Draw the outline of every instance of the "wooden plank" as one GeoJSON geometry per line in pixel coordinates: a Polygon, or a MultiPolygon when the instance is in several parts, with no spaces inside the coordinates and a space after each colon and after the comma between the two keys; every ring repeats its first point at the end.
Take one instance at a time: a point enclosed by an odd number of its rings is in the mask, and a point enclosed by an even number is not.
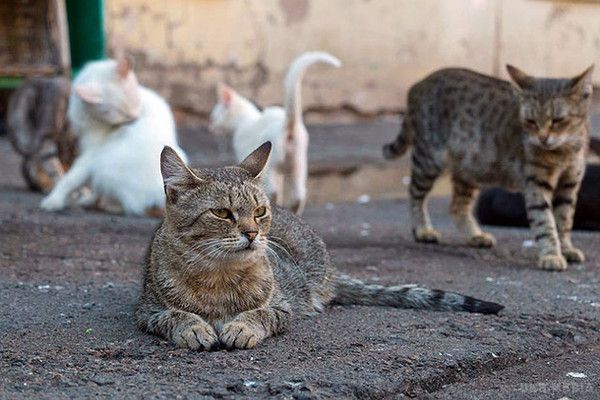
{"type": "Polygon", "coordinates": [[[70,71],[68,35],[64,0],[0,0],[0,76],[8,76],[25,77],[35,75],[68,75],[70,71]]]}

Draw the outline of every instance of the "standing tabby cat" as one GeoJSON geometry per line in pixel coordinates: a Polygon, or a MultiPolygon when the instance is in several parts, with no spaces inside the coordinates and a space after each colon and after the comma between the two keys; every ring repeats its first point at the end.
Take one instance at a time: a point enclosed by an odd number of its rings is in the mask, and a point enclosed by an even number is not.
{"type": "Polygon", "coordinates": [[[481,185],[494,185],[524,192],[529,222],[534,233],[539,252],[539,264],[541,268],[551,270],[564,270],[568,262],[583,262],[584,254],[572,245],[571,240],[574,207],[584,170],[584,154],[589,135],[587,122],[590,109],[592,89],[592,66],[576,77],[568,79],[534,78],[511,66],[506,67],[516,86],[505,81],[463,69],[444,69],[434,73],[411,88],[408,97],[408,109],[400,133],[394,142],[384,146],[384,156],[389,159],[399,157],[413,144],[410,192],[413,233],[417,241],[438,242],[440,235],[432,226],[425,202],[434,182],[445,169],[450,169],[453,183],[453,194],[450,210],[458,229],[465,234],[471,246],[490,247],[496,243],[492,235],[482,232],[472,214],[473,201],[481,185]]]}
{"type": "Polygon", "coordinates": [[[152,240],[145,269],[143,291],[136,315],[139,327],[145,331],[165,337],[179,346],[194,349],[209,349],[221,344],[228,348],[251,348],[265,338],[283,332],[294,314],[314,314],[330,303],[372,305],[443,310],[453,310],[495,314],[504,306],[453,293],[408,286],[387,287],[367,284],[337,273],[332,266],[324,243],[307,224],[285,209],[271,206],[259,178],[267,163],[272,146],[268,141],[252,153],[238,166],[213,169],[190,170],[171,148],[166,147],[161,154],[161,167],[167,199],[165,219],[152,240]]]}
{"type": "Polygon", "coordinates": [[[76,138],[68,127],[66,115],[70,92],[70,83],[67,78],[58,77],[54,78],[33,78],[25,81],[23,85],[12,94],[7,108],[7,124],[9,136],[15,150],[23,157],[22,166],[22,173],[25,180],[31,189],[48,193],[69,167],[76,156],[77,142],[76,138]]]}

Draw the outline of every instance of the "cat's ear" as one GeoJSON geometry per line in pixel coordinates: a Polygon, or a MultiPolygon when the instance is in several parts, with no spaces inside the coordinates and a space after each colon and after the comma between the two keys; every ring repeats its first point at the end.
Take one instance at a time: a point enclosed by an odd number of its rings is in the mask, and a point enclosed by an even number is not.
{"type": "Polygon", "coordinates": [[[249,172],[254,178],[258,178],[264,171],[269,159],[272,149],[272,145],[270,141],[267,141],[255,150],[242,161],[239,166],[249,172]]]}
{"type": "Polygon", "coordinates": [[[513,66],[507,63],[506,68],[510,76],[513,81],[519,88],[524,89],[529,89],[534,85],[535,79],[524,72],[513,66]]]}
{"type": "Polygon", "coordinates": [[[127,56],[122,56],[124,57],[120,57],[117,61],[116,71],[119,78],[124,79],[129,75],[130,71],[132,71],[133,67],[133,60],[131,57],[127,56]]]}
{"type": "Polygon", "coordinates": [[[233,89],[229,86],[221,82],[217,85],[217,95],[219,99],[220,102],[226,106],[230,106],[236,93],[234,89],[233,89]]]}
{"type": "Polygon", "coordinates": [[[177,190],[183,186],[186,186],[195,183],[200,183],[201,179],[196,176],[185,164],[185,163],[171,147],[165,146],[161,153],[160,160],[161,172],[163,179],[165,193],[167,197],[167,201],[174,204],[177,200],[177,190]]]}
{"type": "Polygon", "coordinates": [[[98,104],[103,102],[103,93],[100,84],[93,82],[88,83],[75,85],[73,89],[78,96],[85,102],[92,104],[98,104]]]}
{"type": "Polygon", "coordinates": [[[573,90],[577,93],[581,94],[585,99],[591,96],[593,90],[592,75],[594,68],[593,64],[584,71],[584,72],[575,77],[571,79],[571,86],[573,90]]]}

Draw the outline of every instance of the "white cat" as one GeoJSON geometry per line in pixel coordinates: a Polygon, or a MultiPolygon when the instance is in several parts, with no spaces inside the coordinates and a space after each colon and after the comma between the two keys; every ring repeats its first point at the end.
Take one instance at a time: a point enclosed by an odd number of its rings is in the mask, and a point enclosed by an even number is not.
{"type": "Polygon", "coordinates": [[[127,59],[98,61],[87,64],[74,81],[68,111],[69,122],[79,137],[79,155],[69,170],[40,204],[43,209],[50,211],[63,209],[67,206],[71,193],[88,184],[91,191],[80,199],[80,205],[91,205],[95,203],[117,202],[125,214],[140,215],[164,207],[165,197],[160,168],[160,153],[165,145],[172,146],[185,160],[185,153],[178,147],[173,116],[167,103],[156,93],[138,84],[137,79],[127,59]]]}
{"type": "Polygon", "coordinates": [[[323,52],[309,52],[301,55],[292,62],[284,82],[285,92],[285,107],[267,107],[261,112],[256,106],[229,87],[223,84],[218,85],[218,103],[211,112],[209,129],[216,134],[233,134],[233,147],[239,163],[255,149],[268,140],[273,146],[270,160],[264,173],[265,190],[276,204],[282,205],[286,186],[292,190],[287,201],[291,202],[293,211],[297,214],[301,214],[306,203],[307,159],[308,135],[302,119],[301,90],[301,80],[306,69],[314,63],[324,63],[337,67],[341,66],[341,62],[330,54],[323,52]],[[288,186],[283,182],[289,177],[290,181],[288,186]]]}

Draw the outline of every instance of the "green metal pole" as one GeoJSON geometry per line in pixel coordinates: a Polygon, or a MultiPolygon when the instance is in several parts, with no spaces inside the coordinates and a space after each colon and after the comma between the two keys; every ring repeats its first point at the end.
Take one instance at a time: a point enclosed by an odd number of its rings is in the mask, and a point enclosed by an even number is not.
{"type": "Polygon", "coordinates": [[[101,59],[105,57],[104,8],[103,0],[66,0],[66,5],[72,68],[74,77],[84,64],[89,61],[101,59]]]}

